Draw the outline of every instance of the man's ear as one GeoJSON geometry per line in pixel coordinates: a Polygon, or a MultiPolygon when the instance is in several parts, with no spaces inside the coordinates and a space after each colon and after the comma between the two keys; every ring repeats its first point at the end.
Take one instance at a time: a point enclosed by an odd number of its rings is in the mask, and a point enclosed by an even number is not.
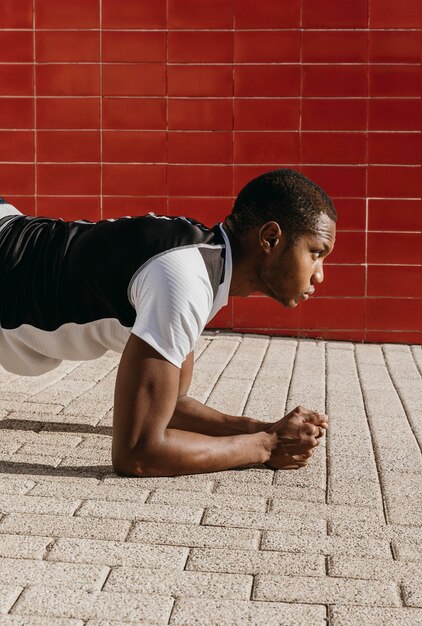
{"type": "Polygon", "coordinates": [[[273,247],[274,248],[279,245],[280,241],[282,238],[282,232],[278,223],[274,221],[271,221],[266,223],[260,228],[259,233],[259,241],[260,245],[264,252],[269,253],[273,247]]]}

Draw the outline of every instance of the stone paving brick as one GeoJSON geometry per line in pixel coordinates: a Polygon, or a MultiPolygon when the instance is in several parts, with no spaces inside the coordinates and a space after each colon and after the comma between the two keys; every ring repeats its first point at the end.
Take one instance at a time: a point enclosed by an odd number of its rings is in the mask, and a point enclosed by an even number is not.
{"type": "Polygon", "coordinates": [[[351,537],[324,536],[320,535],[313,538],[306,535],[304,536],[289,534],[277,531],[264,531],[261,548],[265,550],[277,550],[286,552],[316,554],[348,556],[356,556],[372,558],[388,558],[391,556],[390,545],[387,540],[381,540],[372,538],[366,539],[351,537]]]}
{"type": "Polygon", "coordinates": [[[422,506],[416,504],[408,500],[399,500],[393,501],[389,500],[386,505],[387,507],[389,523],[396,524],[409,525],[422,527],[422,506]]]}
{"type": "Polygon", "coordinates": [[[14,604],[22,592],[22,587],[15,586],[10,584],[6,585],[1,584],[0,587],[0,613],[7,613],[11,608],[14,604]]]}
{"type": "Polygon", "coordinates": [[[14,533],[18,535],[29,535],[61,537],[69,537],[111,540],[125,540],[131,524],[127,520],[100,519],[92,519],[50,515],[28,514],[10,514],[1,520],[0,525],[0,533],[14,533]]]}
{"type": "Polygon", "coordinates": [[[82,499],[111,501],[127,501],[141,504],[146,500],[150,492],[148,490],[137,487],[120,487],[117,485],[111,485],[98,482],[85,484],[87,481],[58,482],[46,481],[43,479],[30,491],[31,495],[38,496],[68,499],[82,499]]]}
{"type": "Polygon", "coordinates": [[[156,595],[148,596],[137,594],[131,594],[104,592],[91,593],[83,591],[64,588],[60,589],[44,587],[31,587],[23,592],[12,610],[12,614],[22,614],[29,613],[46,617],[74,617],[87,620],[91,617],[121,620],[140,621],[147,619],[153,619],[163,623],[168,620],[173,604],[173,598],[156,595]]]}
{"type": "Polygon", "coordinates": [[[12,584],[23,587],[39,585],[41,580],[44,587],[57,586],[83,590],[90,592],[100,590],[109,572],[109,568],[104,566],[97,566],[65,563],[65,564],[37,560],[5,558],[0,558],[0,585],[12,584]]]}
{"type": "Polygon", "coordinates": [[[246,415],[258,418],[267,422],[272,422],[276,421],[284,416],[288,390],[297,346],[297,341],[281,338],[271,338],[266,354],[256,378],[244,411],[246,415]]]}
{"type": "Polygon", "coordinates": [[[112,569],[104,587],[105,591],[148,594],[171,595],[177,597],[185,596],[219,598],[230,597],[234,599],[240,599],[249,600],[251,593],[253,580],[252,576],[243,574],[211,573],[194,572],[190,571],[176,572],[158,571],[124,567],[112,569]]]}
{"type": "MultiPolygon", "coordinates": [[[[0,626],[47,626],[44,617],[36,617],[28,615],[22,616],[13,616],[9,614],[0,616],[0,626]]],[[[72,619],[65,619],[49,617],[48,626],[84,626],[84,622],[82,620],[72,619]]]]}
{"type": "MultiPolygon", "coordinates": [[[[63,446],[55,446],[54,451],[55,455],[62,457],[60,458],[71,459],[75,458],[95,461],[97,462],[110,463],[111,457],[110,451],[98,449],[80,448],[81,447],[70,448],[63,446]]],[[[19,454],[36,455],[48,455],[48,452],[52,450],[51,446],[45,445],[34,444],[24,444],[19,450],[19,454]]]]}
{"type": "Polygon", "coordinates": [[[300,341],[298,346],[295,363],[290,383],[289,395],[287,401],[286,407],[287,413],[299,405],[321,412],[325,412],[325,342],[305,341],[300,341]]]}
{"type": "Polygon", "coordinates": [[[407,606],[411,607],[415,607],[422,608],[422,577],[420,577],[419,580],[414,580],[403,583],[402,588],[404,601],[407,606]]]}
{"type": "Polygon", "coordinates": [[[323,447],[320,446],[313,455],[308,466],[296,471],[275,471],[274,484],[281,487],[307,489],[320,489],[325,491],[326,483],[326,459],[323,447]]]}
{"type": "MultiPolygon", "coordinates": [[[[156,545],[145,545],[133,543],[83,539],[71,539],[59,538],[55,543],[46,558],[50,561],[107,565],[111,567],[121,565],[126,565],[148,568],[160,568],[183,570],[189,552],[187,547],[156,545]]],[[[0,555],[1,553],[1,541],[0,543],[0,555]]]]}
{"type": "Polygon", "coordinates": [[[11,455],[0,455],[0,472],[4,472],[7,473],[7,470],[13,469],[15,473],[25,474],[26,476],[30,475],[32,471],[37,470],[50,472],[59,465],[62,460],[61,457],[42,455],[33,455],[21,454],[18,452],[11,455]]]}
{"type": "Polygon", "coordinates": [[[325,626],[326,610],[324,606],[295,605],[291,604],[263,602],[249,602],[238,600],[218,600],[212,601],[208,599],[184,598],[176,600],[169,624],[196,626],[242,626],[249,624],[256,626],[290,626],[298,624],[312,624],[312,626],[325,626]]]}
{"type": "Polygon", "coordinates": [[[38,403],[30,401],[26,401],[0,400],[0,407],[9,412],[8,419],[18,418],[16,419],[34,419],[35,413],[37,421],[39,421],[40,414],[45,420],[47,419],[53,421],[54,416],[55,416],[63,410],[63,405],[50,403],[38,403]]]}
{"type": "Polygon", "coordinates": [[[390,375],[404,408],[411,427],[420,447],[422,447],[422,422],[421,418],[422,392],[422,377],[413,358],[413,354],[408,346],[400,346],[400,350],[395,349],[395,347],[390,345],[384,345],[383,351],[387,367],[390,375]]]}
{"type": "Polygon", "coordinates": [[[169,491],[162,489],[157,489],[149,498],[148,502],[152,504],[174,504],[195,506],[220,508],[238,510],[236,509],[266,512],[267,498],[253,495],[249,496],[245,494],[238,495],[229,491],[228,493],[207,493],[183,491],[169,491]]]}
{"type": "Polygon", "coordinates": [[[242,550],[225,550],[209,548],[192,548],[186,566],[187,570],[233,573],[243,573],[247,574],[268,573],[296,576],[325,576],[325,559],[322,555],[294,554],[266,551],[242,550]]]}
{"type": "Polygon", "coordinates": [[[372,508],[333,504],[317,503],[289,499],[280,497],[276,498],[274,496],[271,501],[270,511],[296,515],[300,514],[301,517],[313,517],[324,518],[330,520],[353,520],[365,522],[370,521],[376,524],[385,523],[383,512],[380,508],[372,508]]]}
{"type": "Polygon", "coordinates": [[[120,501],[111,502],[109,501],[92,501],[84,502],[75,516],[80,517],[137,520],[160,522],[169,522],[187,524],[199,524],[203,514],[203,509],[190,507],[144,504],[136,502],[120,501]]]}
{"type": "Polygon", "coordinates": [[[242,338],[235,336],[226,336],[226,338],[214,340],[204,353],[200,356],[195,365],[189,392],[190,395],[202,402],[206,401],[214,386],[222,372],[238,348],[242,338]]]}
{"type": "Polygon", "coordinates": [[[0,494],[5,495],[18,495],[24,494],[30,491],[36,484],[34,481],[19,477],[20,476],[0,476],[0,494]]]}
{"type": "MultiPolygon", "coordinates": [[[[255,488],[246,483],[236,482],[228,484],[223,483],[218,485],[215,490],[215,494],[252,495],[255,493],[267,498],[274,497],[285,497],[292,500],[303,500],[305,497],[308,502],[325,503],[325,489],[314,488],[304,489],[300,487],[292,487],[276,485],[260,485],[255,488]]],[[[299,468],[295,473],[301,471],[299,468]]]]}
{"type": "Polygon", "coordinates": [[[80,415],[86,417],[96,416],[98,421],[113,406],[114,398],[114,390],[117,371],[116,369],[109,373],[99,382],[93,387],[85,392],[83,396],[72,400],[63,410],[61,414],[66,415],[80,415]]]}
{"type": "Polygon", "coordinates": [[[120,355],[110,351],[107,352],[107,353],[98,359],[93,360],[80,363],[67,377],[68,379],[73,380],[92,381],[97,382],[101,380],[115,368],[116,368],[120,360],[120,355]]]}
{"type": "Polygon", "coordinates": [[[282,576],[259,574],[255,580],[253,598],[257,600],[308,603],[350,604],[376,606],[402,606],[397,585],[378,581],[354,580],[327,577],[323,578],[293,578],[282,576]]]}
{"type": "Polygon", "coordinates": [[[255,530],[197,526],[165,523],[161,524],[146,522],[137,522],[132,528],[127,540],[129,542],[139,542],[149,544],[162,544],[195,547],[201,546],[206,547],[240,548],[247,549],[251,549],[258,548],[260,539],[260,532],[255,530]]]}
{"type": "Polygon", "coordinates": [[[7,513],[45,514],[56,515],[72,515],[80,505],[80,501],[76,501],[45,497],[38,497],[30,495],[0,495],[0,513],[7,513]]]}
{"type": "Polygon", "coordinates": [[[331,626],[367,626],[422,626],[422,612],[416,609],[394,608],[386,608],[335,606],[330,607],[330,622],[331,626]]]}
{"type": "Polygon", "coordinates": [[[417,543],[404,540],[395,539],[392,543],[394,553],[397,559],[404,561],[422,561],[422,542],[417,543]]]}
{"type": "Polygon", "coordinates": [[[96,385],[95,382],[91,381],[72,380],[68,379],[63,379],[58,382],[46,388],[32,396],[32,401],[36,402],[58,404],[66,407],[71,401],[77,398],[96,385]]]}
{"type": "Polygon", "coordinates": [[[53,539],[50,537],[28,536],[12,534],[6,535],[0,535],[0,557],[9,558],[32,559],[41,559],[44,557],[47,547],[52,543],[53,539]]]}
{"type": "Polygon", "coordinates": [[[420,564],[413,562],[398,561],[391,559],[375,559],[334,556],[328,558],[328,572],[330,576],[335,576],[343,578],[351,578],[366,579],[370,580],[375,579],[384,581],[388,579],[393,580],[400,581],[408,577],[421,580],[422,576],[420,564]]]}
{"type": "Polygon", "coordinates": [[[115,474],[109,476],[105,476],[103,481],[104,485],[110,485],[122,487],[137,487],[150,490],[155,489],[166,489],[175,491],[188,489],[194,492],[210,492],[214,485],[215,480],[209,480],[208,476],[205,478],[201,475],[170,477],[160,477],[156,478],[150,477],[143,478],[129,477],[119,477],[115,474]]]}
{"type": "Polygon", "coordinates": [[[305,534],[310,534],[313,536],[317,533],[322,534],[326,534],[326,520],[322,519],[303,518],[292,516],[284,516],[277,513],[271,513],[244,511],[237,511],[222,509],[208,509],[205,514],[202,523],[208,526],[222,526],[242,528],[250,528],[276,530],[287,532],[295,532],[300,535],[305,534]]]}
{"type": "Polygon", "coordinates": [[[15,420],[22,422],[26,421],[31,422],[35,421],[49,424],[53,423],[66,424],[87,424],[96,425],[99,419],[98,414],[92,413],[89,415],[85,415],[81,413],[77,414],[71,414],[60,412],[63,407],[59,405],[42,405],[43,409],[38,410],[34,408],[33,412],[30,411],[29,403],[25,403],[24,410],[11,412],[6,418],[8,421],[15,420]],[[49,413],[46,409],[46,407],[52,410],[49,413]],[[52,412],[53,408],[56,412],[52,412]]]}

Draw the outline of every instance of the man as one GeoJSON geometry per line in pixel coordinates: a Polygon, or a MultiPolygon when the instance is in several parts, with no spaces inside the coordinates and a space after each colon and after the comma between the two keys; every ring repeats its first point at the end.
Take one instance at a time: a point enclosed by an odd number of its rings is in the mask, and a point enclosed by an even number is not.
{"type": "Polygon", "coordinates": [[[325,192],[304,176],[292,170],[280,169],[255,178],[241,191],[227,220],[209,229],[193,220],[150,215],[91,223],[81,220],[74,222],[24,216],[3,200],[0,215],[0,266],[1,270],[0,337],[0,363],[10,371],[26,375],[41,374],[57,366],[64,359],[94,359],[109,349],[123,352],[116,379],[113,431],[112,462],[116,472],[123,475],[164,476],[216,471],[247,464],[267,463],[272,468],[295,469],[307,463],[327,425],[327,417],[300,407],[272,425],[250,418],[224,415],[187,396],[192,373],[194,345],[206,324],[227,301],[229,295],[246,296],[258,290],[288,307],[295,307],[301,299],[306,300],[323,279],[323,260],[334,247],[336,210],[325,192]]]}

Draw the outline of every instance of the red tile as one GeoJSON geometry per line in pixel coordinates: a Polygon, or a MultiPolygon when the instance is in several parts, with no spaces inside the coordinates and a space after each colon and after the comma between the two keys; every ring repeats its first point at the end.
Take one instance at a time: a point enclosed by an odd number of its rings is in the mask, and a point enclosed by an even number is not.
{"type": "Polygon", "coordinates": [[[365,199],[350,198],[332,198],[338,214],[338,219],[337,228],[345,230],[365,230],[366,220],[366,204],[365,199]]]}
{"type": "Polygon", "coordinates": [[[85,0],[72,0],[72,2],[67,2],[67,0],[37,0],[36,5],[36,25],[38,29],[59,28],[65,29],[78,28],[99,28],[100,24],[100,6],[98,2],[88,2],[85,0]]]}
{"type": "Polygon", "coordinates": [[[420,200],[401,200],[369,199],[368,204],[368,226],[369,230],[387,230],[403,231],[422,230],[422,208],[420,200]]]}
{"type": "Polygon", "coordinates": [[[269,164],[274,163],[293,164],[299,162],[299,132],[262,133],[256,132],[236,132],[234,139],[234,163],[255,164],[265,163],[269,164]]]}
{"type": "Polygon", "coordinates": [[[36,65],[37,94],[41,96],[82,96],[99,95],[100,86],[99,81],[99,64],[55,64],[53,65],[36,65]]]}
{"type": "Polygon", "coordinates": [[[232,192],[232,166],[189,166],[169,165],[168,170],[168,191],[170,196],[231,196],[232,192]]]}
{"type": "Polygon", "coordinates": [[[420,233],[382,233],[368,232],[368,263],[381,264],[420,264],[422,261],[422,239],[420,233]]]}
{"type": "Polygon", "coordinates": [[[98,196],[100,191],[100,164],[37,164],[37,187],[39,195],[91,195],[98,196]]]}
{"type": "Polygon", "coordinates": [[[14,129],[33,128],[34,116],[34,103],[32,98],[0,98],[0,127],[5,129],[7,128],[14,129]]]}
{"type": "MultiPolygon", "coordinates": [[[[0,49],[0,62],[3,63],[28,62],[33,62],[33,41],[32,32],[26,31],[2,31],[1,33],[2,45],[0,49]]],[[[2,23],[0,17],[0,24],[2,23]]]]}
{"type": "Polygon", "coordinates": [[[102,219],[116,218],[129,215],[133,216],[144,215],[151,211],[161,215],[167,215],[167,199],[164,197],[123,197],[119,195],[117,197],[109,196],[103,196],[103,212],[102,219]]]}
{"type": "Polygon", "coordinates": [[[422,309],[422,299],[405,299],[399,298],[395,299],[391,298],[369,298],[366,303],[367,311],[367,330],[390,330],[417,331],[421,331],[422,309]]]}
{"type": "Polygon", "coordinates": [[[111,65],[103,64],[103,92],[105,96],[164,96],[166,93],[166,66],[163,64],[121,64],[111,65]]]}
{"type": "Polygon", "coordinates": [[[95,129],[99,128],[100,122],[100,103],[99,98],[37,98],[37,128],[42,129],[95,129]]]}
{"type": "Polygon", "coordinates": [[[178,65],[168,66],[168,96],[232,96],[233,84],[231,66],[198,66],[192,65],[188,66],[178,65]]]}
{"type": "Polygon", "coordinates": [[[149,163],[164,163],[166,160],[166,133],[163,131],[150,131],[146,132],[138,131],[103,131],[103,151],[102,153],[104,162],[115,162],[128,163],[132,162],[149,163]]]}
{"type": "Polygon", "coordinates": [[[8,195],[7,200],[11,204],[20,210],[23,214],[33,216],[35,215],[35,198],[32,196],[28,196],[8,195]]]}
{"type": "Polygon", "coordinates": [[[364,163],[366,159],[366,138],[365,133],[317,132],[306,132],[301,134],[301,160],[305,163],[337,164],[346,163],[364,163]]]}
{"type": "Polygon", "coordinates": [[[368,5],[367,0],[344,0],[340,2],[337,0],[320,0],[316,3],[315,0],[303,0],[302,5],[302,24],[304,28],[366,28],[368,24],[368,5]]]}
{"type": "Polygon", "coordinates": [[[37,162],[99,162],[100,158],[100,135],[99,131],[76,131],[37,131],[37,162]]]}
{"type": "Polygon", "coordinates": [[[124,129],[129,130],[142,129],[147,130],[166,129],[166,106],[164,98],[106,98],[102,99],[103,107],[103,129],[124,129]]]}
{"type": "Polygon", "coordinates": [[[127,31],[110,31],[104,30],[102,36],[102,58],[103,62],[166,62],[166,33],[157,31],[137,31],[133,32],[127,31]]]}
{"type": "Polygon", "coordinates": [[[171,132],[168,136],[168,163],[221,163],[219,164],[231,163],[233,158],[233,140],[231,132],[171,132]]]}
{"type": "Polygon", "coordinates": [[[331,331],[326,329],[316,330],[306,330],[300,329],[298,336],[301,338],[316,338],[320,339],[338,341],[342,341],[363,342],[364,338],[364,330],[347,330],[349,331],[339,330],[331,331]]]}
{"type": "Polygon", "coordinates": [[[207,328],[233,328],[233,305],[231,300],[229,300],[229,303],[218,312],[207,325],[207,328]]]}
{"type": "Polygon", "coordinates": [[[240,191],[249,181],[258,176],[264,173],[279,166],[274,165],[274,167],[262,166],[234,165],[234,194],[237,195],[240,191]]]}
{"type": "Polygon", "coordinates": [[[370,22],[371,28],[420,28],[420,21],[421,17],[420,8],[420,3],[416,0],[405,0],[405,2],[398,3],[396,0],[371,0],[370,22]]]}
{"type": "Polygon", "coordinates": [[[0,131],[0,162],[24,162],[26,161],[33,162],[34,158],[34,133],[31,131],[25,131],[14,130],[10,131],[0,131]]]}
{"type": "Polygon", "coordinates": [[[0,96],[24,96],[33,95],[33,65],[19,65],[19,72],[16,65],[4,65],[0,65],[0,96]]]}
{"type": "Polygon", "coordinates": [[[364,328],[365,307],[363,298],[314,298],[298,306],[299,314],[300,329],[336,329],[359,330],[364,328]]]}
{"type": "Polygon", "coordinates": [[[33,22],[32,18],[33,0],[2,0],[0,7],[0,21],[1,27],[5,29],[22,28],[32,28],[33,22]]]}
{"type": "Polygon", "coordinates": [[[15,194],[30,195],[34,194],[34,164],[6,164],[0,163],[0,188],[2,191],[2,196],[10,196],[15,194]]]}
{"type": "Polygon", "coordinates": [[[385,331],[366,331],[365,342],[386,343],[406,343],[411,344],[422,345],[422,333],[417,331],[411,332],[398,332],[390,331],[385,330],[385,331]]]}
{"type": "Polygon", "coordinates": [[[421,138],[420,133],[410,133],[412,134],[402,133],[398,134],[393,132],[387,133],[377,133],[369,133],[368,150],[368,162],[372,164],[419,164],[421,160],[420,158],[421,152],[421,138]]]}
{"type": "Polygon", "coordinates": [[[143,29],[155,28],[160,29],[165,29],[167,25],[166,10],[166,0],[155,0],[152,2],[149,0],[125,0],[124,7],[114,0],[103,0],[102,5],[102,24],[104,29],[112,28],[143,29]]]}
{"type": "Polygon", "coordinates": [[[364,263],[365,259],[365,232],[345,232],[337,230],[335,247],[333,251],[330,255],[327,260],[328,263],[364,263]]]}
{"type": "Polygon", "coordinates": [[[296,130],[299,126],[299,99],[277,99],[273,100],[265,99],[236,99],[234,105],[234,124],[236,130],[296,130]]]}
{"type": "Polygon", "coordinates": [[[218,222],[222,222],[231,211],[233,203],[231,197],[225,198],[183,198],[179,197],[175,198],[169,197],[168,215],[181,215],[195,219],[208,226],[212,226],[218,222]]]}
{"type": "Polygon", "coordinates": [[[316,295],[316,299],[322,296],[337,297],[342,297],[346,296],[350,297],[357,296],[363,297],[365,290],[365,270],[363,266],[353,265],[332,265],[326,264],[324,270],[324,279],[323,283],[317,286],[316,295]]]}
{"type": "Polygon", "coordinates": [[[61,218],[67,221],[82,219],[90,221],[96,221],[100,220],[100,201],[99,197],[59,197],[61,198],[39,196],[37,199],[37,215],[42,217],[61,218]]]}
{"type": "Polygon", "coordinates": [[[375,166],[368,167],[368,196],[378,198],[418,198],[421,194],[421,167],[405,167],[395,166],[391,167],[375,166]]]}
{"type": "Polygon", "coordinates": [[[368,275],[367,290],[368,296],[382,296],[405,297],[422,297],[421,267],[379,266],[370,266],[368,268],[368,275]]]}
{"type": "Polygon", "coordinates": [[[166,167],[160,164],[148,165],[129,165],[103,164],[103,193],[107,195],[134,195],[139,196],[148,195],[155,196],[162,196],[166,194],[166,167]]]}
{"type": "Polygon", "coordinates": [[[234,57],[235,63],[276,63],[299,62],[300,54],[300,35],[298,30],[293,31],[237,31],[235,34],[235,52],[234,57]]]}
{"type": "Polygon", "coordinates": [[[256,0],[234,0],[235,22],[236,29],[278,29],[299,28],[300,22],[300,4],[299,0],[291,0],[288,2],[281,2],[278,0],[266,0],[265,3],[256,2],[256,0]]]}
{"type": "Polygon", "coordinates": [[[402,99],[395,100],[393,99],[369,99],[368,124],[369,130],[416,130],[420,131],[420,103],[419,99],[410,100],[402,99]]]}
{"type": "Polygon", "coordinates": [[[373,63],[376,62],[389,63],[418,63],[420,60],[420,33],[413,31],[374,31],[369,33],[369,61],[373,63]]]}
{"type": "Polygon", "coordinates": [[[368,53],[367,33],[363,31],[308,31],[304,30],[302,34],[302,58],[303,62],[332,63],[338,62],[361,63],[367,61],[368,53]]]}
{"type": "Polygon", "coordinates": [[[225,29],[229,29],[233,28],[233,4],[232,0],[202,0],[199,2],[196,0],[168,0],[168,27],[171,29],[212,29],[216,28],[225,29]]]}
{"type": "Polygon", "coordinates": [[[227,31],[228,32],[197,31],[199,32],[186,31],[180,32],[171,30],[168,34],[168,59],[170,63],[232,63],[233,59],[233,32],[227,31]]]}
{"type": "Polygon", "coordinates": [[[366,99],[310,99],[306,98],[302,100],[302,130],[362,130],[366,129],[366,99]]]}
{"type": "Polygon", "coordinates": [[[301,166],[299,169],[302,173],[324,189],[329,196],[338,196],[352,198],[365,196],[366,178],[366,167],[330,166],[301,166]]]}
{"type": "Polygon", "coordinates": [[[36,31],[36,58],[38,62],[92,62],[100,60],[100,33],[89,31],[36,31]]]}
{"type": "Polygon", "coordinates": [[[366,66],[358,65],[343,65],[339,66],[327,65],[303,65],[302,69],[303,77],[303,96],[322,96],[329,97],[333,96],[360,97],[365,96],[367,92],[367,73],[366,66]]]}
{"type": "Polygon", "coordinates": [[[280,97],[299,96],[300,88],[300,65],[262,65],[260,66],[235,66],[235,96],[249,96],[256,97],[263,96],[267,97],[276,96],[280,97]]]}
{"type": "Polygon", "coordinates": [[[237,297],[233,298],[233,324],[236,329],[251,328],[265,328],[294,329],[298,329],[298,307],[292,309],[284,307],[273,299],[262,296],[254,296],[247,298],[237,297]]]}
{"type": "Polygon", "coordinates": [[[380,65],[371,65],[369,68],[369,95],[373,97],[420,97],[420,66],[416,64],[412,66],[406,65],[392,65],[388,66],[380,65]]]}
{"type": "Polygon", "coordinates": [[[233,122],[232,99],[178,99],[168,99],[168,124],[169,130],[232,130],[233,122]]]}

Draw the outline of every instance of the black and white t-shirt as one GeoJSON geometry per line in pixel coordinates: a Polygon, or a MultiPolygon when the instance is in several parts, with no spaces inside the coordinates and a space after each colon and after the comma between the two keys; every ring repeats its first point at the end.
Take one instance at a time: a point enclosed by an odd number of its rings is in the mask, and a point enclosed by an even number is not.
{"type": "Polygon", "coordinates": [[[232,269],[230,243],[220,223],[210,229],[199,223],[183,217],[169,218],[152,214],[93,222],[81,220],[66,222],[61,219],[25,216],[1,198],[0,212],[0,363],[6,370],[23,375],[39,375],[56,367],[64,360],[82,360],[95,359],[109,350],[122,352],[131,332],[144,340],[177,367],[181,367],[206,324],[228,300],[232,269]]]}

